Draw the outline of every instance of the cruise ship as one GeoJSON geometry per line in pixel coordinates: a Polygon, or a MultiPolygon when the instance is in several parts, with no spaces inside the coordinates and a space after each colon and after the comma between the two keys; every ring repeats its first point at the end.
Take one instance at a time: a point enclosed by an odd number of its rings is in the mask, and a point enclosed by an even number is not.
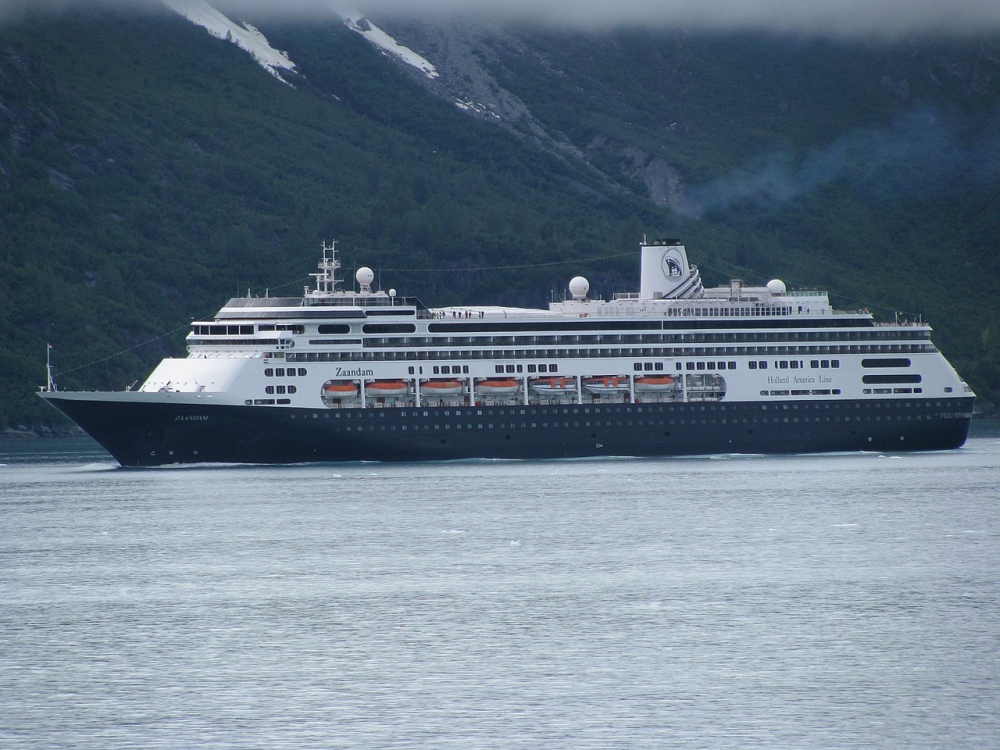
{"type": "Polygon", "coordinates": [[[679,240],[644,241],[640,246],[640,290],[592,300],[586,278],[572,278],[565,299],[542,309],[471,305],[428,309],[416,298],[374,289],[371,269],[358,269],[353,290],[343,290],[335,246],[324,245],[315,281],[298,297],[233,298],[210,320],[194,321],[187,337],[187,357],[164,359],[137,389],[118,392],[60,391],[50,378],[39,394],[88,433],[125,467],[199,462],[262,463],[446,460],[476,458],[519,459],[750,453],[941,450],[959,448],[967,438],[976,396],[931,341],[931,327],[920,321],[877,322],[868,311],[836,311],[822,291],[789,291],[780,279],[755,287],[738,280],[707,289],[679,240]]]}

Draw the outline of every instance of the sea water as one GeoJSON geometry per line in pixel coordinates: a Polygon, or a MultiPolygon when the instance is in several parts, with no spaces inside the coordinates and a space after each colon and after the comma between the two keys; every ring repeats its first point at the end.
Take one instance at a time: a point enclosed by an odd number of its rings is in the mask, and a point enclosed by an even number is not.
{"type": "Polygon", "coordinates": [[[1000,431],[977,425],[966,447],[950,452],[551,461],[474,461],[400,465],[204,466],[123,470],[94,444],[85,440],[0,442],[0,748],[983,748],[1000,746],[1000,431]]]}

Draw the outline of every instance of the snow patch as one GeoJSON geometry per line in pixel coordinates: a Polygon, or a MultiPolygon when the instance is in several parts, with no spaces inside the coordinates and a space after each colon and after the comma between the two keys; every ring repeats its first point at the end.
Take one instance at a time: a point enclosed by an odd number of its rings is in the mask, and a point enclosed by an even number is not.
{"type": "Polygon", "coordinates": [[[165,5],[195,24],[204,28],[213,36],[233,43],[250,54],[259,64],[281,81],[288,83],[280,74],[281,70],[294,71],[296,66],[284,52],[274,49],[263,34],[249,23],[238,24],[214,8],[205,0],[162,0],[165,5]]]}
{"type": "Polygon", "coordinates": [[[493,111],[486,105],[469,100],[463,101],[456,98],[455,105],[460,109],[470,113],[477,114],[483,117],[491,117],[497,120],[502,120],[501,116],[493,111]]]}
{"type": "Polygon", "coordinates": [[[341,15],[347,27],[363,36],[385,52],[418,69],[430,79],[438,78],[439,74],[433,64],[406,46],[400,45],[397,41],[358,12],[354,11],[344,11],[341,15]]]}

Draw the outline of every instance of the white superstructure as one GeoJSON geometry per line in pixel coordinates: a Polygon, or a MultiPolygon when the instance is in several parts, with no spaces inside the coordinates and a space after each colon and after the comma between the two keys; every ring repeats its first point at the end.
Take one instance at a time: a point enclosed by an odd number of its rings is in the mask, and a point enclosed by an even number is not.
{"type": "Polygon", "coordinates": [[[298,298],[234,298],[211,320],[195,322],[188,337],[188,358],[164,360],[138,390],[145,393],[204,394],[232,404],[336,408],[397,407],[420,404],[513,403],[679,401],[761,401],[793,399],[829,400],[969,394],[969,389],[930,341],[931,327],[919,322],[876,323],[867,311],[834,311],[825,292],[789,291],[777,279],[764,286],[747,286],[737,279],[722,287],[704,289],[696,266],[689,264],[684,245],[665,239],[642,244],[640,293],[616,294],[612,300],[588,299],[589,284],[579,276],[571,281],[569,299],[551,304],[548,310],[472,305],[427,309],[415,299],[372,289],[373,273],[365,267],[357,272],[358,291],[341,291],[335,248],[325,246],[314,286],[298,298]],[[615,389],[587,387],[602,378],[617,378],[615,389]],[[643,378],[660,377],[658,389],[644,387],[643,378]],[[538,381],[556,376],[562,380],[558,389],[538,381]],[[497,378],[516,383],[517,389],[495,387],[497,378]],[[456,381],[461,387],[440,388],[440,380],[456,381]]]}

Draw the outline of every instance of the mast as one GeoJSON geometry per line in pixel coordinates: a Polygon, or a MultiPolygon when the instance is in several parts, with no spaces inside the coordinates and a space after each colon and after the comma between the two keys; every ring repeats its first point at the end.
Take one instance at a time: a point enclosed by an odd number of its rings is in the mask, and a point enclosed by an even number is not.
{"type": "Polygon", "coordinates": [[[336,239],[328,246],[324,240],[322,247],[322,259],[318,265],[319,273],[309,274],[315,278],[316,289],[312,292],[307,287],[305,291],[307,296],[311,293],[317,295],[326,295],[335,293],[338,285],[343,281],[337,277],[337,270],[342,266],[336,257],[336,239]]]}
{"type": "Polygon", "coordinates": [[[53,392],[57,390],[53,378],[51,360],[51,355],[52,345],[48,343],[46,345],[46,367],[47,381],[45,389],[48,392],[53,392]]]}

